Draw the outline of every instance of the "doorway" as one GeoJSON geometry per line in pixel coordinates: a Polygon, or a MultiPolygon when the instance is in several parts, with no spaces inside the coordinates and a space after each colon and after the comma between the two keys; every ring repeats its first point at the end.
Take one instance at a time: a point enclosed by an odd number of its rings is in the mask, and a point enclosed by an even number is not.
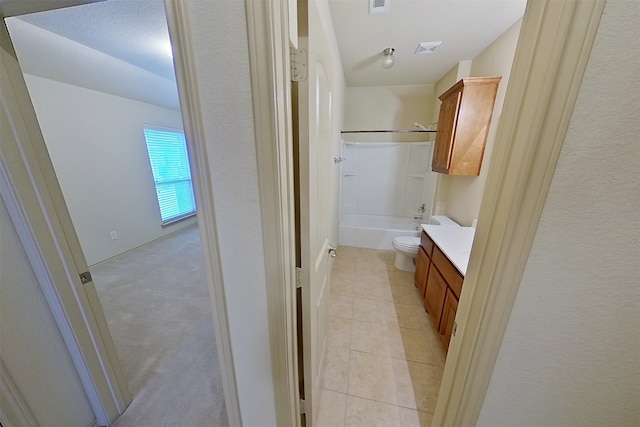
{"type": "MultiPolygon", "coordinates": [[[[84,277],[95,282],[118,353],[127,359],[123,364],[126,383],[135,400],[117,425],[141,425],[138,420],[153,424],[153,414],[156,421],[175,419],[189,423],[186,413],[205,424],[227,424],[218,365],[215,355],[212,316],[203,267],[199,236],[195,217],[168,225],[160,225],[149,160],[141,161],[146,155],[142,127],[149,123],[181,128],[180,110],[171,108],[171,100],[167,101],[173,89],[176,104],[175,80],[148,74],[149,80],[168,81],[170,90],[158,89],[159,99],[136,99],[140,93],[113,93],[102,87],[93,87],[81,74],[89,68],[100,68],[100,72],[136,68],[62,36],[69,22],[91,22],[97,27],[95,20],[77,18],[83,8],[98,8],[93,16],[104,15],[113,18],[117,13],[105,11],[105,7],[134,7],[133,2],[107,2],[6,19],[17,52],[50,156],[85,257],[91,266],[84,277]],[[35,51],[40,60],[57,56],[57,64],[34,64],[30,49],[41,34],[47,39],[35,49],[49,49],[48,55],[35,51]],[[182,405],[182,414],[172,402],[201,390],[191,401],[201,402],[201,412],[196,412],[193,404],[182,405]],[[65,81],[65,54],[74,53],[72,66],[79,81],[65,81]],[[105,235],[101,235],[98,223],[118,224],[105,235]],[[145,187],[148,191],[141,197],[131,189],[145,187]],[[154,224],[155,233],[145,233],[146,223],[154,224]],[[187,378],[181,393],[176,385],[187,378]],[[199,388],[193,383],[208,378],[199,388]],[[56,66],[52,76],[45,74],[56,66]],[[147,405],[155,399],[156,408],[147,405]],[[101,175],[101,164],[108,175],[101,175]],[[145,218],[135,216],[147,211],[145,218]],[[127,145],[128,151],[117,151],[127,145]],[[137,415],[129,414],[135,408],[137,415]]],[[[128,78],[122,73],[101,78],[101,82],[118,81],[120,89],[127,89],[128,78]]],[[[162,2],[146,2],[160,17],[166,34],[166,20],[162,2]]],[[[99,38],[97,33],[86,32],[86,38],[99,38]]],[[[144,23],[129,22],[148,28],[144,23]]]]}

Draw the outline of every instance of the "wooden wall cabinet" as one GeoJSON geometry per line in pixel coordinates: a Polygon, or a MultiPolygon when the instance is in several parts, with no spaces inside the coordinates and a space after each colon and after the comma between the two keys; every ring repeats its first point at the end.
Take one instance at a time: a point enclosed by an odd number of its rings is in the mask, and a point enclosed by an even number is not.
{"type": "Polygon", "coordinates": [[[473,77],[460,80],[438,98],[442,101],[439,114],[437,131],[432,163],[432,170],[436,172],[451,175],[460,175],[475,176],[479,175],[499,82],[502,77],[473,77]]]}
{"type": "Polygon", "coordinates": [[[453,331],[459,298],[462,288],[464,278],[439,248],[423,230],[421,237],[421,243],[416,263],[415,284],[421,291],[423,298],[423,304],[435,327],[446,350],[448,350],[449,342],[453,331]]]}

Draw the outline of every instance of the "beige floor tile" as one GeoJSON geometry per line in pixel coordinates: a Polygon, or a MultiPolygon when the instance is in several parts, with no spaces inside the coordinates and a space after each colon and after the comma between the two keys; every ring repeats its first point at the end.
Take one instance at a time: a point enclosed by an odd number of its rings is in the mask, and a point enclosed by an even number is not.
{"type": "Polygon", "coordinates": [[[321,387],[325,389],[346,393],[348,386],[349,364],[350,350],[346,348],[329,346],[327,351],[324,371],[321,383],[321,387]]]}
{"type": "Polygon", "coordinates": [[[320,394],[318,406],[318,415],[316,419],[315,427],[344,427],[347,396],[344,394],[329,390],[324,389],[320,389],[320,394]]]}
{"type": "Polygon", "coordinates": [[[402,305],[390,303],[385,303],[384,311],[385,309],[385,323],[403,328],[425,329],[431,326],[423,307],[417,306],[402,305]]]}
{"type": "Polygon", "coordinates": [[[356,272],[355,279],[361,282],[366,282],[372,284],[379,284],[384,283],[384,279],[383,279],[378,271],[374,270],[366,273],[356,272]]]}
{"type": "Polygon", "coordinates": [[[428,412],[417,411],[417,410],[400,407],[399,409],[401,422],[401,427],[431,427],[433,414],[428,412]]]}
{"type": "Polygon", "coordinates": [[[391,285],[385,284],[379,284],[377,287],[375,294],[375,299],[380,301],[389,302],[393,302],[393,288],[391,285]]]}
{"type": "Polygon", "coordinates": [[[392,328],[388,334],[388,340],[390,351],[390,355],[395,358],[437,365],[439,361],[431,354],[433,353],[427,336],[427,332],[419,329],[399,328],[392,328]]]}
{"type": "Polygon", "coordinates": [[[350,349],[351,344],[352,320],[338,317],[330,317],[328,323],[328,345],[330,346],[350,349]]]}
{"type": "Polygon", "coordinates": [[[386,271],[384,275],[385,280],[384,283],[386,283],[397,286],[414,287],[414,273],[410,272],[398,271],[386,271]]]}
{"type": "Polygon", "coordinates": [[[358,280],[353,282],[351,287],[350,292],[354,297],[369,299],[380,300],[381,285],[376,282],[368,281],[364,281],[358,280]]]}
{"type": "Polygon", "coordinates": [[[386,301],[392,302],[396,304],[403,305],[409,305],[423,307],[423,300],[418,289],[414,286],[410,287],[405,286],[401,286],[389,285],[390,296],[386,301]]]}
{"type": "Polygon", "coordinates": [[[399,409],[397,406],[377,402],[348,395],[347,400],[346,410],[345,427],[400,427],[401,423],[399,409]]]}
{"type": "Polygon", "coordinates": [[[342,279],[351,280],[355,279],[355,268],[338,269],[334,268],[332,271],[331,275],[332,279],[342,279]]]}
{"type": "MultiPolygon", "coordinates": [[[[375,327],[360,327],[352,332],[351,341],[351,349],[355,351],[363,352],[387,356],[391,356],[389,343],[389,339],[385,325],[366,322],[367,325],[372,325],[375,327]]],[[[361,326],[365,322],[360,322],[361,326]]]]}
{"type": "Polygon", "coordinates": [[[387,335],[388,331],[388,326],[382,323],[377,323],[355,320],[353,320],[352,327],[352,333],[368,333],[382,335],[387,335]]]}
{"type": "Polygon", "coordinates": [[[388,357],[375,354],[351,351],[350,358],[348,389],[348,394],[391,404],[397,404],[396,385],[392,363],[392,359],[388,357]]]}
{"type": "Polygon", "coordinates": [[[355,284],[355,280],[337,277],[333,276],[331,280],[330,289],[330,295],[337,295],[353,297],[354,295],[355,284]]]}
{"type": "Polygon", "coordinates": [[[404,407],[432,413],[435,409],[439,391],[442,375],[442,368],[427,364],[397,359],[392,359],[392,363],[397,390],[398,405],[404,407]]]}
{"type": "Polygon", "coordinates": [[[353,319],[362,321],[380,323],[385,323],[385,304],[384,302],[361,298],[354,298],[353,309],[353,319]]]}
{"type": "Polygon", "coordinates": [[[329,315],[335,317],[340,317],[344,318],[351,319],[353,315],[353,297],[341,295],[332,294],[330,295],[329,310],[329,315]]]}

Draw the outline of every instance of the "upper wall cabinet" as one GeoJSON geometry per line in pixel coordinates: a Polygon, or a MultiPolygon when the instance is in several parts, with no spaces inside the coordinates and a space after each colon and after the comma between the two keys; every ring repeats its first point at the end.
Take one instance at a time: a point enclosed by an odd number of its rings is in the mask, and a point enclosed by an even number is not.
{"type": "Polygon", "coordinates": [[[460,80],[438,98],[442,101],[439,114],[435,145],[432,163],[432,170],[436,172],[451,175],[479,175],[499,82],[502,77],[473,77],[460,80]]]}

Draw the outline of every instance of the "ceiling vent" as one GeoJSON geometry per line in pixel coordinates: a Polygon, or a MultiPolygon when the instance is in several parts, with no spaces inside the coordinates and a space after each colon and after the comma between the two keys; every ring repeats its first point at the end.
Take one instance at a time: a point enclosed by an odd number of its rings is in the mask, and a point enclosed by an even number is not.
{"type": "Polygon", "coordinates": [[[390,0],[369,0],[369,14],[372,15],[378,14],[385,13],[388,11],[388,7],[390,0]]]}
{"type": "Polygon", "coordinates": [[[419,43],[415,52],[417,54],[430,54],[435,53],[435,52],[441,44],[441,40],[436,42],[425,42],[419,43]]]}

